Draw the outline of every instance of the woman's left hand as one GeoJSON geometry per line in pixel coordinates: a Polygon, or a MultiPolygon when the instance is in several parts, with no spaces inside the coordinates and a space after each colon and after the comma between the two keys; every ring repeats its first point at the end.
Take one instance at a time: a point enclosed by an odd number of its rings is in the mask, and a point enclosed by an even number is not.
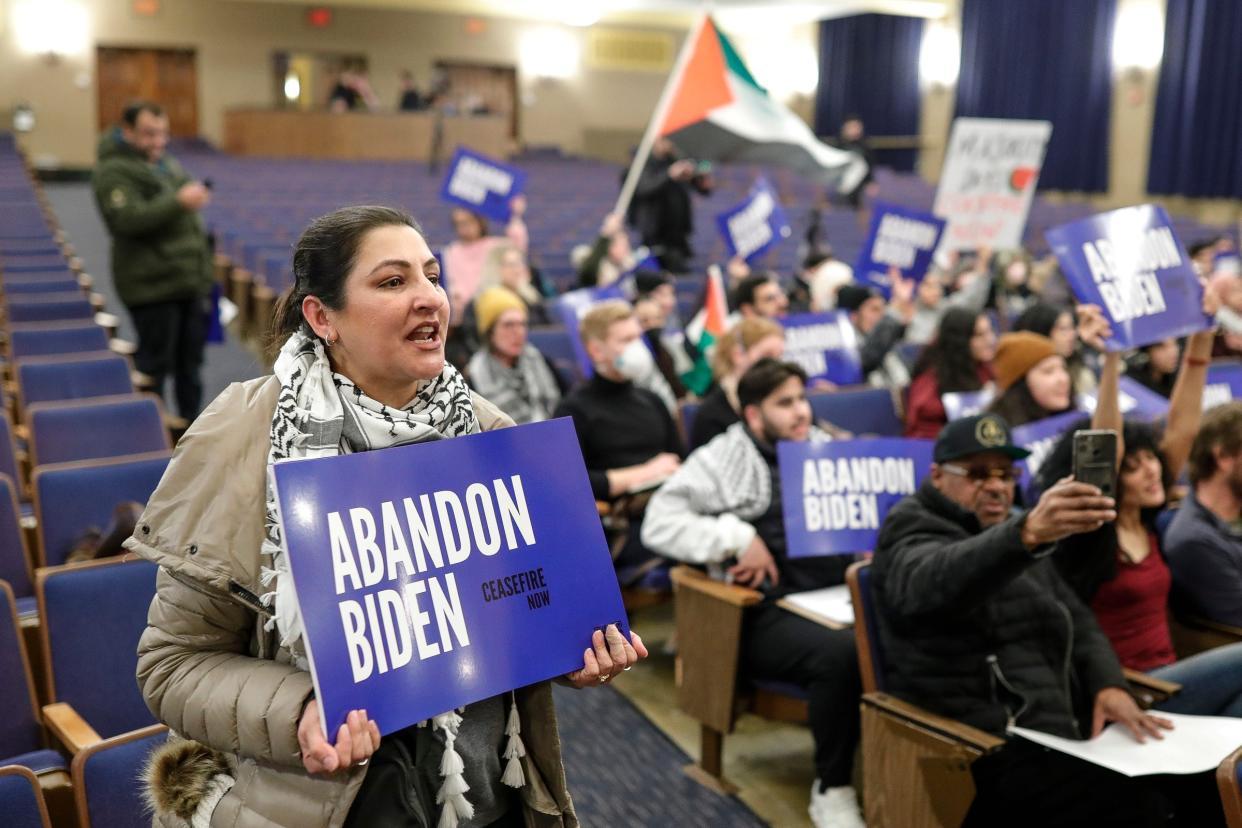
{"type": "Polygon", "coordinates": [[[638,634],[631,630],[630,641],[626,641],[615,624],[610,624],[604,633],[596,629],[592,637],[592,647],[584,650],[584,665],[582,669],[565,675],[566,680],[576,687],[583,688],[606,683],[615,676],[628,669],[639,660],[648,656],[648,651],[638,634]]]}

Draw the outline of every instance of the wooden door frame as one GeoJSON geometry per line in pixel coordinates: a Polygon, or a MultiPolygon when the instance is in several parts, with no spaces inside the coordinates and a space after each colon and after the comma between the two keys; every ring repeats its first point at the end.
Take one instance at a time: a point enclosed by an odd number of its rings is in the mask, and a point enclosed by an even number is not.
{"type": "Polygon", "coordinates": [[[138,52],[156,52],[187,53],[193,58],[195,70],[194,106],[195,116],[195,134],[201,134],[201,100],[197,53],[198,47],[190,44],[148,44],[125,42],[116,42],[96,41],[93,56],[94,62],[96,119],[101,133],[116,125],[115,123],[103,123],[104,114],[101,105],[102,89],[99,78],[100,50],[112,50],[138,52]]]}

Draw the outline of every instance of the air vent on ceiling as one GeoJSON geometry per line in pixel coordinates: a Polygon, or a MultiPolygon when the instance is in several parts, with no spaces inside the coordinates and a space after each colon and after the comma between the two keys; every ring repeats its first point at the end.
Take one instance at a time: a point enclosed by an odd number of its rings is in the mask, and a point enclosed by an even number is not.
{"type": "Polygon", "coordinates": [[[638,71],[667,72],[672,66],[675,45],[673,36],[667,33],[633,30],[626,30],[596,27],[588,30],[586,62],[589,67],[596,69],[638,71]]]}

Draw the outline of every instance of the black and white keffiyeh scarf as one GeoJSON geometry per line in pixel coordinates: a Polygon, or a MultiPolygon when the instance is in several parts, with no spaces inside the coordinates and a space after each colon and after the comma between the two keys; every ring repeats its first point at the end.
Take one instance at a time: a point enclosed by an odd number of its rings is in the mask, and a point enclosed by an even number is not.
{"type": "MultiPolygon", "coordinates": [[[[298,331],[283,345],[273,370],[281,386],[270,430],[269,466],[284,459],[327,457],[461,436],[481,431],[474,411],[470,390],[461,374],[447,362],[439,376],[427,382],[407,405],[399,409],[377,402],[346,377],[333,372],[320,339],[298,331]]],[[[309,670],[302,634],[303,630],[276,510],[275,490],[269,474],[266,497],[265,537],[261,552],[271,563],[261,568],[261,583],[269,589],[260,600],[273,611],[267,629],[275,628],[298,669],[309,670]]],[[[446,779],[436,799],[443,806],[437,828],[451,828],[474,813],[466,797],[462,760],[452,745],[462,718],[456,710],[435,716],[430,722],[445,733],[446,748],[440,772],[446,779]]],[[[505,730],[509,738],[504,754],[509,761],[502,782],[519,788],[525,781],[519,760],[525,751],[518,733],[520,726],[514,704],[505,730]]]]}

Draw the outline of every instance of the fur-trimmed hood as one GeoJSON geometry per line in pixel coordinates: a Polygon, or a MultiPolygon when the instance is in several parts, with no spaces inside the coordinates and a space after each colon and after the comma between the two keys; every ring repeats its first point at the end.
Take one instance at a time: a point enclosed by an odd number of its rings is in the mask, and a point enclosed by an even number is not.
{"type": "Polygon", "coordinates": [[[197,742],[172,736],[168,742],[152,753],[143,772],[145,800],[158,825],[171,827],[206,828],[210,825],[211,815],[220,799],[235,784],[234,772],[229,756],[197,742]]]}

